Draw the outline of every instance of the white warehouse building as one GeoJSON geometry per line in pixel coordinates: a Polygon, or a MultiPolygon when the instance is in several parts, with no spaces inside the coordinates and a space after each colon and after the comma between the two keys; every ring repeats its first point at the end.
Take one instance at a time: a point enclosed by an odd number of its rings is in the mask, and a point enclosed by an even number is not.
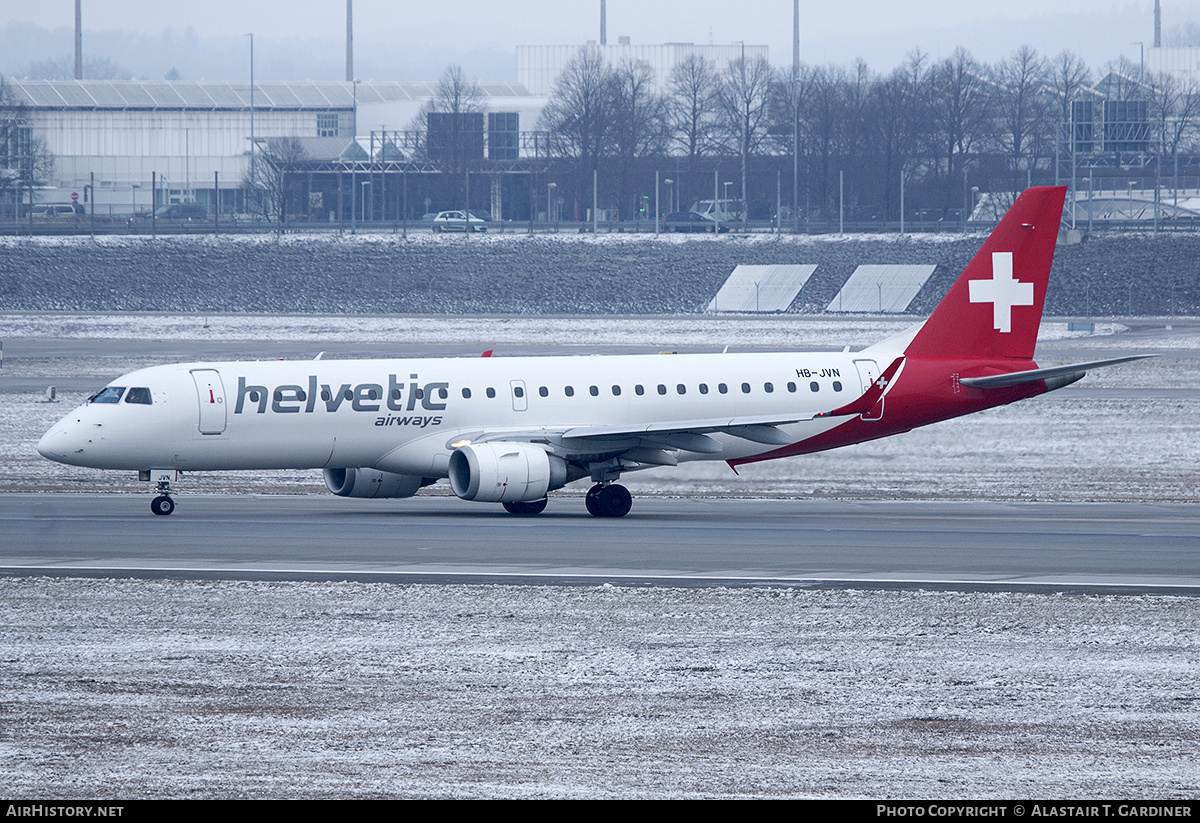
{"type": "MultiPolygon", "coordinates": [[[[6,81],[19,104],[24,104],[33,135],[53,157],[53,167],[45,187],[35,193],[35,200],[45,203],[91,199],[85,190],[93,181],[96,214],[127,214],[170,203],[198,202],[212,212],[214,186],[219,187],[222,214],[237,209],[237,194],[248,171],[251,133],[259,144],[276,137],[356,139],[366,151],[371,130],[405,130],[422,104],[433,96],[436,83],[255,82],[252,106],[249,83],[110,81],[6,81]]],[[[482,84],[490,110],[499,107],[534,119],[544,103],[515,84],[482,84]]]]}

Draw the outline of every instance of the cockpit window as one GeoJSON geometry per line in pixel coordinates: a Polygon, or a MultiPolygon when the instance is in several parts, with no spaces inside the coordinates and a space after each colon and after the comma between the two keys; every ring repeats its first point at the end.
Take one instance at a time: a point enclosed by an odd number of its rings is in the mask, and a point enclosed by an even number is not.
{"type": "Polygon", "coordinates": [[[108,403],[115,404],[120,402],[121,397],[125,390],[125,387],[118,387],[110,386],[103,389],[89,399],[89,403],[108,403]]]}
{"type": "Polygon", "coordinates": [[[152,397],[149,388],[145,387],[134,387],[129,389],[125,397],[125,403],[135,404],[152,405],[152,397]]]}

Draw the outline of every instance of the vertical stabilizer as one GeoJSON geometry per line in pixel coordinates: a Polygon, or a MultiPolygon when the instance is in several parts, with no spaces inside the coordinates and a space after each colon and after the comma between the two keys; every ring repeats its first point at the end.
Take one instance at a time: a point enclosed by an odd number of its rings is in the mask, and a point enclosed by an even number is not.
{"type": "Polygon", "coordinates": [[[1033,358],[1065,195],[1066,187],[1036,187],[1022,193],[906,348],[905,354],[918,357],[1033,358]]]}

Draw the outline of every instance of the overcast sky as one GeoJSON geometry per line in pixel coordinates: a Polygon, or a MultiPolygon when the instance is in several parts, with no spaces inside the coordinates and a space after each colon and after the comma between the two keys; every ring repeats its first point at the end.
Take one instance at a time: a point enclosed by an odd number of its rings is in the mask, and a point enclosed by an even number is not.
{"type": "MultiPolygon", "coordinates": [[[[832,3],[801,0],[801,54],[805,62],[851,64],[861,56],[875,71],[889,71],[917,46],[938,60],[963,45],[982,61],[997,61],[1025,43],[1048,55],[1071,48],[1095,68],[1122,55],[1138,61],[1140,40],[1149,48],[1153,39],[1153,0],[1006,0],[984,3],[973,0],[840,0],[832,3]]],[[[257,78],[333,80],[344,79],[345,0],[205,0],[193,4],[154,0],[84,0],[84,54],[109,58],[138,76],[157,79],[174,67],[187,79],[242,80],[247,66],[245,32],[255,32],[257,78]]],[[[514,46],[534,44],[575,44],[598,38],[600,0],[421,0],[355,0],[356,73],[365,80],[435,80],[447,63],[458,62],[481,80],[512,80],[515,75],[514,46]]],[[[689,42],[767,44],[775,65],[791,63],[792,0],[607,0],[609,43],[626,34],[636,43],[689,42]]],[[[74,0],[0,0],[0,73],[19,76],[32,61],[70,56],[74,0]]],[[[1200,22],[1200,0],[1164,0],[1163,30],[1191,21],[1200,22]]]]}

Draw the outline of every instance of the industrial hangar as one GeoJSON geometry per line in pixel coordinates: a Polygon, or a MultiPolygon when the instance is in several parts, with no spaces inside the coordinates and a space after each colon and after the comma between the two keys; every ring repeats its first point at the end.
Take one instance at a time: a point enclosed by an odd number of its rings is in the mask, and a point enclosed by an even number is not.
{"type": "MultiPolygon", "coordinates": [[[[335,194],[341,173],[345,218],[356,205],[350,191],[374,195],[361,185],[386,164],[392,170],[420,172],[429,168],[413,161],[417,140],[403,128],[433,96],[436,83],[308,82],[219,83],[87,80],[49,81],[7,80],[18,104],[26,107],[30,129],[54,160],[47,185],[34,192],[34,203],[67,202],[73,196],[98,216],[129,216],[174,203],[196,203],[229,217],[246,212],[244,185],[250,170],[253,141],[256,155],[270,161],[282,138],[299,148],[288,159],[292,167],[308,173],[298,185],[325,196],[289,206],[294,212],[308,214],[310,202],[337,207],[335,194]]],[[[511,132],[518,122],[535,120],[545,102],[515,83],[480,83],[489,113],[507,113],[503,121],[511,132]]]]}

